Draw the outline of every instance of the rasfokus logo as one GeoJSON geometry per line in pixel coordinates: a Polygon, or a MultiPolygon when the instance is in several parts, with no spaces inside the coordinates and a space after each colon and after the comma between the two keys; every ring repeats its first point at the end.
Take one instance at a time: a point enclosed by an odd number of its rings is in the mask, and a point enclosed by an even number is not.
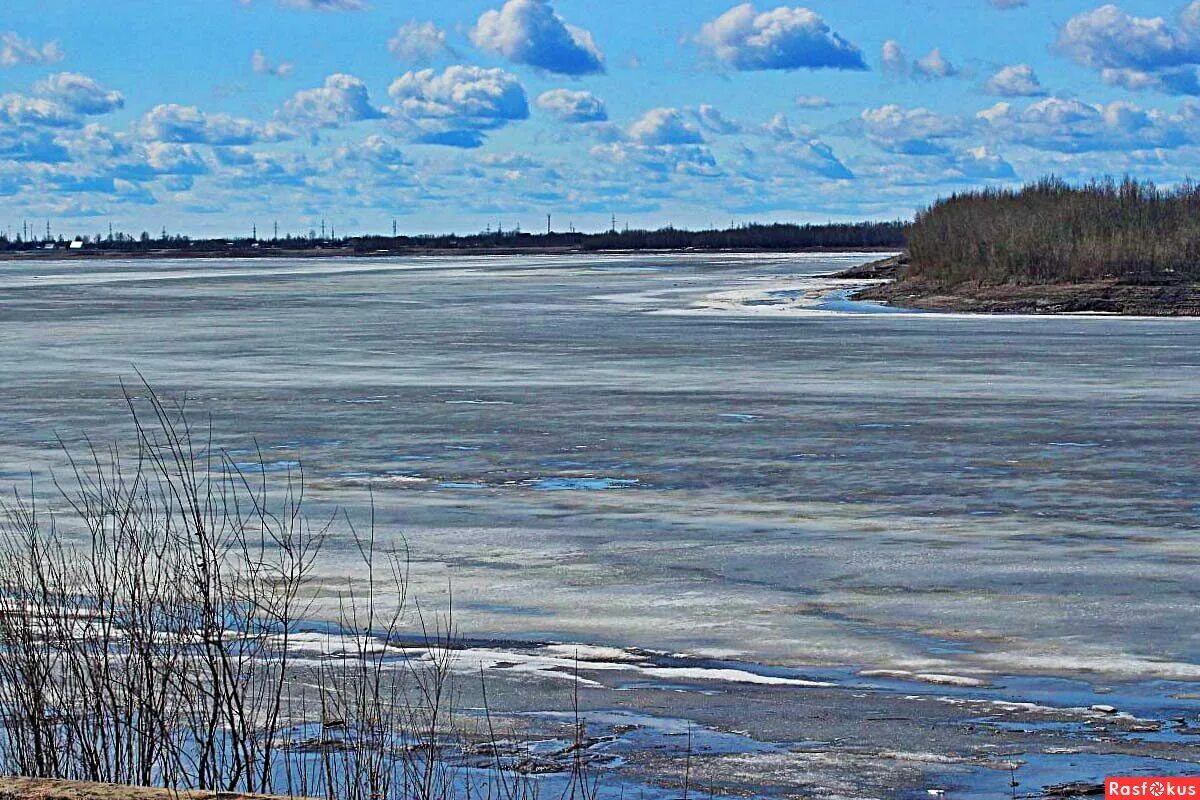
{"type": "Polygon", "coordinates": [[[1200,800],[1200,777],[1110,777],[1105,780],[1105,800],[1116,798],[1146,798],[1153,800],[1172,798],[1196,798],[1200,800]]]}

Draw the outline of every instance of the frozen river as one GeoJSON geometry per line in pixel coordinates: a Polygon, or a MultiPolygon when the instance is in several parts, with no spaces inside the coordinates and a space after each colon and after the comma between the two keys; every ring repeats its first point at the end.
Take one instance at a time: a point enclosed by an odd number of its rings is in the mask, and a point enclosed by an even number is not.
{"type": "MultiPolygon", "coordinates": [[[[869,254],[741,255],[692,254],[261,261],[0,262],[0,477],[9,485],[55,461],[55,435],[110,441],[128,433],[118,380],[136,380],[135,367],[166,397],[188,393],[193,410],[211,416],[221,444],[237,453],[259,445],[280,472],[302,461],[313,501],[363,514],[372,493],[381,538],[406,538],[414,556],[415,593],[435,604],[452,583],[458,626],[472,638],[583,643],[687,655],[706,665],[747,664],[758,674],[895,680],[898,695],[928,687],[1011,686],[1007,700],[1054,701],[1047,678],[1085,689],[1124,687],[1152,719],[1191,714],[1189,681],[1200,681],[1200,321],[1065,317],[1035,318],[876,313],[819,293],[820,275],[877,257],[869,254]]],[[[334,541],[319,568],[333,578],[350,563],[350,543],[334,541]]],[[[736,725],[744,707],[710,723],[736,725]]],[[[762,703],[778,709],[791,702],[767,693],[762,703]]]]}

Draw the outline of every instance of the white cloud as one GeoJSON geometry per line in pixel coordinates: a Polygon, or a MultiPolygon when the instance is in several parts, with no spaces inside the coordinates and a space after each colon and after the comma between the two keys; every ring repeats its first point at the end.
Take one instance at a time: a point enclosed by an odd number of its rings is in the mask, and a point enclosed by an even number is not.
{"type": "Polygon", "coordinates": [[[1090,104],[1072,99],[1046,98],[1020,110],[1004,101],[978,113],[977,118],[993,136],[1009,142],[1043,150],[1066,153],[1110,151],[1132,151],[1161,148],[1175,148],[1194,143],[1196,139],[1194,132],[1200,119],[1200,106],[1188,101],[1174,114],[1144,109],[1132,103],[1120,101],[1107,104],[1090,104]]]}
{"type": "Polygon", "coordinates": [[[701,125],[705,130],[718,135],[729,135],[741,132],[743,129],[741,125],[727,118],[716,108],[709,104],[701,104],[696,111],[696,116],[701,125]]]}
{"type": "Polygon", "coordinates": [[[722,63],[734,69],[744,71],[810,69],[822,68],[863,70],[867,68],[859,48],[831,30],[821,17],[807,8],[782,6],[771,11],[759,13],[750,2],[733,8],[716,19],[704,24],[695,41],[722,63]]]}
{"type": "Polygon", "coordinates": [[[367,9],[367,4],[362,0],[280,0],[280,6],[303,10],[328,11],[355,11],[367,9]]]}
{"type": "Polygon", "coordinates": [[[119,91],[106,89],[90,77],[78,73],[63,72],[54,74],[35,84],[34,91],[38,94],[56,101],[76,114],[93,115],[105,114],[124,107],[124,97],[119,91]]]}
{"type": "Polygon", "coordinates": [[[294,64],[289,61],[283,61],[276,64],[270,61],[261,49],[256,49],[253,54],[251,60],[251,65],[254,72],[258,74],[280,77],[285,77],[291,74],[294,69],[294,64]]]}
{"type": "Polygon", "coordinates": [[[769,138],[781,141],[793,141],[809,134],[806,130],[798,131],[793,128],[786,115],[782,113],[776,113],[762,128],[762,133],[769,138]]]}
{"type": "Polygon", "coordinates": [[[79,120],[70,110],[60,103],[51,99],[30,97],[13,93],[0,96],[0,123],[19,126],[46,127],[52,128],[78,126],[79,120]]]}
{"type": "Polygon", "coordinates": [[[545,92],[537,98],[537,106],[550,113],[560,121],[570,123],[601,122],[608,119],[605,103],[590,92],[557,89],[545,92]]]}
{"type": "Polygon", "coordinates": [[[630,126],[628,132],[630,139],[644,145],[672,145],[701,144],[704,140],[700,130],[695,123],[690,120],[684,112],[676,108],[656,108],[648,111],[630,126]]]}
{"type": "Polygon", "coordinates": [[[565,22],[553,9],[547,0],[508,0],[500,10],[491,10],[483,13],[469,36],[478,48],[496,53],[515,63],[525,64],[559,74],[580,75],[604,72],[604,56],[588,31],[565,22]]]}
{"type": "Polygon", "coordinates": [[[46,64],[61,62],[65,56],[56,40],[40,45],[23,38],[14,32],[0,33],[0,67],[9,67],[21,65],[46,64]]]}
{"type": "Polygon", "coordinates": [[[195,107],[175,104],[160,104],[146,114],[138,124],[138,132],[148,141],[182,144],[243,145],[266,141],[280,141],[291,137],[290,132],[277,125],[262,126],[250,120],[221,113],[208,114],[195,107]]]}
{"type": "Polygon", "coordinates": [[[1067,21],[1060,30],[1054,49],[1080,64],[1098,71],[1105,82],[1133,90],[1153,89],[1174,94],[1200,95],[1200,76],[1196,73],[1200,60],[1200,0],[1194,0],[1179,15],[1176,25],[1172,26],[1164,17],[1135,17],[1112,3],[1078,14],[1067,21]]]}
{"type": "Polygon", "coordinates": [[[924,108],[905,109],[895,104],[889,104],[881,107],[864,110],[860,116],[860,125],[872,142],[886,151],[906,155],[930,155],[947,153],[949,149],[944,140],[961,136],[967,131],[963,122],[955,117],[944,116],[924,108]]]}
{"type": "Polygon", "coordinates": [[[421,22],[411,21],[400,26],[395,33],[388,41],[388,50],[398,59],[406,63],[419,64],[425,63],[443,55],[449,55],[453,52],[447,44],[445,32],[432,22],[421,22]]]}
{"type": "Polygon", "coordinates": [[[926,55],[914,62],[913,71],[917,76],[931,79],[953,77],[959,75],[959,69],[945,59],[939,48],[934,48],[926,55]]]}
{"type": "Polygon", "coordinates": [[[839,159],[829,145],[817,139],[799,140],[784,142],[777,146],[777,152],[788,160],[791,164],[800,168],[807,172],[826,178],[837,180],[849,180],[855,177],[854,173],[839,159]]]}
{"type": "Polygon", "coordinates": [[[881,48],[881,60],[884,70],[896,75],[907,75],[909,68],[907,58],[901,45],[895,40],[886,40],[881,48]]]}
{"type": "Polygon", "coordinates": [[[658,181],[665,181],[674,175],[686,175],[704,177],[711,177],[719,174],[719,169],[715,158],[706,146],[694,143],[678,144],[645,144],[637,142],[616,142],[593,147],[591,155],[602,163],[620,166],[633,166],[641,169],[643,177],[658,181]]]}
{"type": "Polygon", "coordinates": [[[418,132],[417,139],[425,143],[465,147],[478,147],[484,139],[480,131],[502,127],[511,122],[529,118],[528,102],[524,88],[515,76],[501,69],[487,69],[475,66],[454,65],[439,73],[432,69],[410,72],[396,79],[388,89],[395,103],[390,113],[400,122],[414,126],[418,132]]]}
{"type": "Polygon", "coordinates": [[[312,127],[337,127],[343,124],[383,117],[383,113],[371,104],[367,87],[361,79],[348,74],[336,73],[326,78],[322,87],[298,91],[291,99],[285,102],[280,112],[281,119],[312,127]]]}
{"type": "Polygon", "coordinates": [[[983,87],[985,92],[991,95],[1006,97],[1027,97],[1042,96],[1046,93],[1032,67],[1026,64],[1006,65],[988,78],[983,87]]]}
{"type": "Polygon", "coordinates": [[[819,95],[803,94],[795,96],[794,101],[797,107],[808,109],[819,109],[832,107],[833,103],[827,97],[819,95]]]}
{"type": "Polygon", "coordinates": [[[147,165],[159,174],[205,174],[209,172],[209,166],[194,145],[165,142],[151,142],[144,145],[141,151],[147,165]]]}

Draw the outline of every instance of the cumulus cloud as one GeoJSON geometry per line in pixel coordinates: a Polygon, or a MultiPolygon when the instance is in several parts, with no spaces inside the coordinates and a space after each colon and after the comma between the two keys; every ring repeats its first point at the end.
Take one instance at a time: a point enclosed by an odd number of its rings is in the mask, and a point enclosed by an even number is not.
{"type": "Polygon", "coordinates": [[[34,92],[55,101],[75,113],[85,115],[100,115],[122,108],[124,104],[124,97],[119,91],[106,89],[90,77],[77,73],[63,72],[52,75],[34,85],[34,92]]]}
{"type": "Polygon", "coordinates": [[[439,73],[432,69],[409,72],[396,79],[388,89],[394,103],[391,113],[398,121],[412,125],[417,129],[416,140],[424,143],[476,148],[484,140],[480,131],[498,128],[511,122],[526,119],[529,115],[528,101],[524,88],[515,76],[501,69],[487,69],[475,66],[454,65],[439,73]]]}
{"type": "Polygon", "coordinates": [[[1047,93],[1042,86],[1034,70],[1028,64],[1017,64],[1003,67],[985,81],[983,89],[987,94],[1004,97],[1026,97],[1043,96],[1047,93]]]}
{"type": "Polygon", "coordinates": [[[21,65],[48,64],[63,61],[64,55],[57,41],[53,41],[40,45],[22,37],[16,33],[11,31],[0,33],[0,67],[11,67],[21,65]]]}
{"type": "MultiPolygon", "coordinates": [[[[53,164],[70,161],[70,153],[56,138],[50,131],[22,127],[14,128],[0,127],[0,161],[8,161],[28,163],[53,164]]],[[[0,121],[4,121],[4,112],[0,109],[0,121]]]]}
{"type": "Polygon", "coordinates": [[[864,110],[859,117],[861,128],[872,142],[886,151],[906,155],[934,155],[947,153],[950,149],[945,140],[963,135],[966,130],[964,123],[956,117],[945,116],[924,108],[907,109],[895,104],[888,104],[881,107],[864,110]]]}
{"type": "Polygon", "coordinates": [[[1196,74],[1200,61],[1200,0],[1195,0],[1181,11],[1174,26],[1162,17],[1138,17],[1128,14],[1116,5],[1108,4],[1072,17],[1060,30],[1054,49],[1080,64],[1098,71],[1105,82],[1132,90],[1152,89],[1174,94],[1200,95],[1200,77],[1196,74]]]}
{"type": "Polygon", "coordinates": [[[279,115],[282,119],[305,126],[331,128],[358,121],[381,118],[384,114],[371,104],[367,87],[361,79],[348,74],[336,73],[327,77],[321,87],[299,91],[283,105],[279,115]]]}
{"type": "Polygon", "coordinates": [[[907,75],[909,70],[907,57],[900,43],[895,40],[886,40],[881,48],[881,62],[885,71],[896,75],[907,75]]]}
{"type": "Polygon", "coordinates": [[[254,72],[258,74],[279,77],[285,77],[291,74],[294,69],[294,64],[289,61],[282,61],[278,63],[272,63],[267,57],[261,49],[256,49],[253,54],[251,60],[251,65],[254,72]]]}
{"type": "Polygon", "coordinates": [[[805,130],[798,131],[793,128],[786,115],[782,113],[777,113],[766,123],[762,127],[761,132],[769,138],[781,141],[790,141],[799,139],[803,136],[808,135],[809,131],[805,130]]]}
{"type": "Polygon", "coordinates": [[[759,13],[752,4],[746,3],[735,7],[702,27],[695,41],[721,63],[739,71],[812,69],[827,68],[853,70],[868,69],[859,48],[832,30],[819,15],[806,8],[781,6],[771,11],[759,13]]]}
{"type": "Polygon", "coordinates": [[[280,6],[303,10],[328,11],[357,11],[367,8],[367,4],[362,0],[280,0],[280,6]]]}
{"type": "Polygon", "coordinates": [[[644,145],[679,145],[703,143],[704,139],[698,126],[680,109],[663,107],[649,110],[629,127],[628,134],[632,140],[644,145]]]}
{"type": "Polygon", "coordinates": [[[411,21],[400,26],[388,41],[388,50],[398,59],[407,63],[422,64],[444,55],[449,55],[453,53],[446,40],[446,33],[432,22],[423,22],[411,21]]]}
{"type": "Polygon", "coordinates": [[[290,132],[277,125],[261,126],[253,121],[221,113],[208,114],[195,107],[175,104],[161,104],[149,111],[138,124],[138,131],[145,139],[155,142],[182,144],[243,145],[266,141],[280,141],[290,137],[290,132]]]}
{"type": "Polygon", "coordinates": [[[658,181],[665,181],[674,175],[687,175],[699,177],[712,177],[718,175],[720,171],[715,158],[707,147],[701,144],[646,144],[635,142],[617,142],[594,146],[590,154],[599,161],[612,165],[637,167],[645,177],[658,181]]]}
{"type": "Polygon", "coordinates": [[[0,95],[0,124],[23,126],[55,128],[77,126],[79,122],[77,116],[58,101],[40,97],[31,97],[13,93],[0,95]]]}
{"type": "Polygon", "coordinates": [[[1145,109],[1124,101],[1094,105],[1072,99],[1046,98],[1020,110],[1005,101],[977,113],[977,118],[993,136],[1010,142],[1044,150],[1066,153],[1081,153],[1097,151],[1132,151],[1160,148],[1175,148],[1194,143],[1196,138],[1193,132],[1200,121],[1200,107],[1189,101],[1175,114],[1145,109]]]}
{"type": "Polygon", "coordinates": [[[207,174],[210,169],[200,152],[193,145],[167,142],[151,142],[144,145],[142,152],[146,164],[158,174],[191,175],[207,174]]]}
{"type": "Polygon", "coordinates": [[[480,17],[470,35],[472,42],[481,49],[496,53],[515,63],[524,64],[563,75],[581,75],[605,72],[604,57],[589,31],[568,23],[557,14],[547,0],[508,0],[500,10],[489,10],[480,17]]]}
{"type": "Polygon", "coordinates": [[[1017,178],[1017,172],[1011,163],[985,145],[981,145],[932,156],[913,157],[900,160],[893,159],[883,164],[874,165],[866,171],[872,181],[880,185],[901,186],[967,185],[987,181],[1010,181],[1017,178]]]}
{"type": "Polygon", "coordinates": [[[742,132],[743,128],[740,124],[724,116],[720,110],[709,104],[702,104],[696,110],[696,117],[704,130],[717,135],[729,135],[742,132]]]}
{"type": "Polygon", "coordinates": [[[913,65],[914,74],[919,77],[930,79],[945,78],[957,76],[960,70],[944,58],[939,48],[934,48],[926,55],[916,60],[913,65]]]}
{"type": "Polygon", "coordinates": [[[390,167],[397,166],[406,166],[410,163],[406,158],[398,143],[392,139],[378,134],[372,134],[352,145],[344,144],[335,149],[332,155],[333,161],[340,164],[350,164],[363,162],[390,167]]]}
{"type": "Polygon", "coordinates": [[[954,175],[965,181],[982,180],[1009,180],[1017,177],[1016,171],[1008,161],[985,146],[978,146],[954,155],[949,159],[948,167],[954,175]]]}
{"type": "Polygon", "coordinates": [[[550,113],[560,121],[570,123],[601,122],[607,120],[608,116],[604,102],[590,92],[558,89],[545,92],[538,97],[536,102],[538,107],[550,113]]]}
{"type": "Polygon", "coordinates": [[[836,155],[829,145],[817,139],[804,140],[798,139],[794,141],[784,142],[777,146],[777,152],[788,160],[793,165],[805,171],[825,178],[837,180],[848,180],[856,178],[854,174],[836,155]]]}
{"type": "Polygon", "coordinates": [[[933,48],[930,52],[910,63],[909,59],[903,47],[898,41],[890,39],[882,44],[880,56],[881,64],[884,71],[898,77],[911,77],[922,80],[933,80],[960,76],[963,71],[946,59],[939,48],[933,48]]]}
{"type": "Polygon", "coordinates": [[[814,109],[819,109],[832,107],[833,103],[826,97],[820,95],[800,94],[794,98],[795,103],[799,108],[814,109]]]}

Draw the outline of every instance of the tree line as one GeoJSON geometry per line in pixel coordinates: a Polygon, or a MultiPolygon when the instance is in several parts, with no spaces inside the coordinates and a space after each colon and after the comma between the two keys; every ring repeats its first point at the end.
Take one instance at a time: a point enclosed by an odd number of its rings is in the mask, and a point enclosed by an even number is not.
{"type": "MultiPolygon", "coordinates": [[[[138,236],[122,233],[77,237],[85,250],[111,252],[189,252],[198,254],[244,250],[283,250],[294,251],[340,249],[361,253],[385,251],[532,249],[544,248],[586,250],[719,250],[726,249],[783,251],[801,249],[903,248],[905,221],[811,224],[746,224],[725,229],[689,230],[667,227],[655,230],[629,229],[598,233],[564,232],[533,233],[512,231],[459,234],[320,236],[247,237],[199,239],[164,232],[158,237],[145,232],[138,236]]],[[[55,240],[0,236],[0,251],[27,251],[67,247],[70,241],[60,236],[55,240]]]]}
{"type": "Polygon", "coordinates": [[[1128,177],[1118,181],[1110,177],[1074,187],[1058,177],[1047,177],[1017,189],[987,188],[960,193],[938,201],[918,214],[906,233],[911,262],[905,273],[905,281],[935,286],[1065,283],[1117,279],[1126,283],[1157,284],[1200,280],[1200,186],[1189,182],[1167,189],[1128,177]]]}

